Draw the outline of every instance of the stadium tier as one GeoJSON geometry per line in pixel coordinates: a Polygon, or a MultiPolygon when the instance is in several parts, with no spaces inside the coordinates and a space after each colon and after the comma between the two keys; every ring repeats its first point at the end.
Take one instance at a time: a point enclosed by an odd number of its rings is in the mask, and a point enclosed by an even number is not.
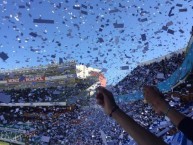
{"type": "Polygon", "coordinates": [[[71,84],[75,82],[75,79],[77,79],[76,70],[76,63],[73,61],[70,62],[61,64],[54,64],[45,66],[33,67],[29,68],[25,68],[14,70],[5,71],[0,73],[1,79],[0,83],[1,89],[13,89],[32,88],[43,88],[48,87],[55,86],[58,84],[62,85],[63,84],[71,84]]]}
{"type": "Polygon", "coordinates": [[[181,65],[185,57],[185,53],[182,51],[178,52],[176,52],[166,56],[162,57],[162,59],[157,60],[157,59],[152,62],[152,61],[145,63],[142,64],[138,66],[128,75],[115,85],[114,90],[115,93],[120,94],[126,94],[134,92],[137,90],[141,90],[141,88],[145,85],[155,85],[167,79],[173,74],[176,69],[180,68],[181,65]]]}
{"type": "Polygon", "coordinates": [[[96,89],[96,84],[99,84],[100,81],[102,85],[106,85],[106,80],[100,72],[100,70],[84,66],[85,65],[78,65],[73,61],[70,62],[61,64],[56,64],[38,67],[30,68],[26,68],[15,70],[3,72],[0,73],[1,79],[0,84],[2,92],[1,93],[1,97],[0,101],[10,106],[29,106],[30,102],[32,106],[46,106],[46,103],[48,103],[47,106],[58,105],[66,105],[66,102],[71,103],[77,100],[77,96],[83,96],[90,95],[92,90],[88,88],[96,89]],[[51,104],[49,102],[56,102],[51,104]],[[6,98],[6,102],[4,99],[2,98],[6,98]],[[43,101],[44,105],[41,105],[43,101]],[[94,84],[95,88],[92,87],[94,84]],[[15,103],[14,105],[11,103],[15,103]]]}
{"type": "Polygon", "coordinates": [[[44,66],[34,67],[30,68],[26,68],[20,69],[1,72],[0,73],[0,88],[5,90],[12,89],[36,88],[44,88],[56,86],[72,86],[77,83],[77,84],[82,82],[80,81],[85,81],[86,78],[89,81],[86,81],[89,85],[90,81],[98,81],[98,76],[91,75],[89,74],[91,71],[95,71],[99,72],[99,70],[95,69],[88,68],[84,66],[81,67],[79,64],[79,66],[73,61],[71,62],[60,64],[55,64],[44,66]]]}

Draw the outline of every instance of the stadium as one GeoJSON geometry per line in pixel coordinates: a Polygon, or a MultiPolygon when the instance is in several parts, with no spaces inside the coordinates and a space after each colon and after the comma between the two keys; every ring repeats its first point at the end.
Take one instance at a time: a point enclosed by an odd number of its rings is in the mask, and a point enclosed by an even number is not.
{"type": "MultiPolygon", "coordinates": [[[[106,80],[100,71],[100,70],[84,66],[85,65],[77,65],[74,61],[61,64],[57,64],[45,66],[7,71],[1,73],[1,98],[3,100],[3,93],[6,98],[10,97],[9,102],[1,102],[1,108],[2,112],[10,112],[10,114],[5,114],[0,116],[2,121],[1,132],[1,140],[11,143],[18,144],[25,144],[52,143],[58,140],[45,135],[40,135],[40,131],[44,130],[43,127],[37,127],[38,121],[51,120],[52,125],[54,125],[57,130],[61,124],[60,119],[62,120],[65,115],[70,120],[68,123],[75,128],[78,126],[84,127],[85,122],[92,125],[95,118],[98,121],[95,114],[92,119],[85,120],[85,117],[93,111],[95,112],[97,108],[93,103],[93,99],[94,92],[97,86],[101,85],[105,86],[106,80]],[[79,112],[82,115],[75,119],[70,119],[72,114],[76,116],[79,112]],[[11,121],[13,118],[17,120],[15,123],[11,121]],[[22,96],[20,100],[15,96],[22,96]],[[5,125],[8,121],[10,125],[5,125]],[[49,99],[45,99],[49,96],[49,99]],[[48,93],[44,94],[46,92],[50,92],[48,93]],[[32,97],[32,99],[27,99],[32,97]]],[[[140,121],[139,123],[147,127],[151,128],[152,132],[156,133],[157,135],[166,139],[167,136],[173,134],[178,131],[169,123],[160,118],[160,124],[153,127],[145,116],[150,111],[148,107],[141,102],[140,93],[135,91],[140,89],[144,84],[153,84],[157,82],[158,87],[164,91],[165,95],[172,106],[185,108],[183,111],[189,116],[193,116],[190,103],[193,101],[193,95],[192,84],[193,80],[192,65],[186,63],[192,63],[192,52],[193,48],[190,44],[193,42],[191,37],[189,44],[185,50],[171,54],[169,57],[164,57],[157,61],[153,61],[139,66],[115,86],[110,89],[117,95],[115,96],[121,106],[124,101],[128,101],[133,110],[128,113],[130,114],[137,114],[140,110],[143,112],[144,120],[140,116],[136,115],[135,119],[140,121]],[[156,69],[162,69],[162,72],[159,71],[159,75],[155,69],[149,74],[153,74],[152,79],[144,80],[139,84],[134,85],[129,91],[125,88],[124,90],[125,84],[131,84],[132,79],[141,80],[144,75],[143,73],[151,68],[151,67],[160,66],[156,69]],[[168,66],[168,68],[173,68],[173,70],[165,70],[162,65],[163,60],[165,64],[172,65],[167,63],[171,61],[173,66],[168,66]],[[182,66],[190,66],[190,68],[184,70],[182,66]],[[177,92],[183,92],[183,95],[177,92]],[[168,83],[168,81],[173,83],[174,84],[168,83]],[[184,72],[177,72],[182,70],[184,72]],[[140,100],[138,101],[131,101],[133,100],[140,100]],[[173,96],[172,98],[168,96],[173,96]]],[[[105,139],[105,142],[112,143],[112,136],[105,139]]],[[[151,120],[153,121],[155,116],[153,114],[151,120]]],[[[124,142],[124,137],[122,137],[122,142],[124,142]]]]}
{"type": "MultiPolygon", "coordinates": [[[[43,66],[31,68],[25,68],[16,70],[12,70],[0,73],[2,80],[0,81],[1,87],[2,90],[6,90],[7,92],[11,91],[12,93],[15,89],[15,91],[22,92],[22,90],[26,90],[30,88],[34,91],[46,89],[52,90],[56,90],[57,87],[58,91],[53,92],[57,95],[59,93],[62,95],[68,96],[75,96],[80,95],[83,91],[87,89],[88,93],[93,93],[88,88],[92,86],[98,84],[99,86],[100,82],[104,82],[105,78],[102,79],[102,81],[100,76],[103,76],[98,69],[89,68],[83,65],[77,65],[73,60],[72,62],[68,62],[61,64],[54,64],[46,66],[43,66]],[[75,91],[74,88],[78,88],[75,91]],[[59,92],[61,92],[62,91],[62,94],[59,92]]],[[[64,99],[66,98],[60,98],[59,102],[66,100],[64,99]]],[[[55,102],[54,98],[52,98],[51,102],[55,102]]],[[[16,103],[20,103],[18,102],[13,102],[16,103]]]]}
{"type": "Polygon", "coordinates": [[[183,114],[190,119],[193,120],[193,28],[190,20],[193,16],[190,1],[184,1],[180,3],[176,1],[148,1],[144,2],[130,1],[102,1],[98,0],[94,1],[53,1],[23,1],[3,0],[0,4],[2,20],[0,26],[2,33],[0,37],[0,62],[1,66],[0,73],[0,145],[138,145],[136,138],[123,127],[112,115],[117,109],[121,110],[136,123],[147,131],[167,144],[174,145],[193,145],[192,140],[185,135],[172,121],[167,115],[173,109],[183,114]],[[148,85],[156,87],[162,95],[164,101],[169,104],[167,111],[159,115],[145,97],[144,87],[148,85]],[[99,85],[113,93],[102,92],[103,101],[110,96],[115,104],[110,113],[105,112],[105,104],[98,102],[99,85]]]}
{"type": "MultiPolygon", "coordinates": [[[[31,68],[25,68],[16,70],[12,70],[1,72],[1,89],[5,96],[1,93],[1,109],[5,110],[14,109],[19,110],[18,105],[19,107],[24,106],[22,113],[20,115],[26,119],[40,116],[35,114],[30,114],[27,110],[31,108],[35,110],[37,109],[33,107],[41,107],[38,109],[50,109],[47,107],[54,107],[49,110],[53,111],[52,109],[57,106],[61,112],[55,115],[59,117],[62,112],[75,110],[74,109],[78,106],[74,105],[78,102],[82,102],[80,106],[84,106],[88,103],[88,99],[92,97],[97,86],[101,85],[105,85],[105,80],[104,76],[100,72],[100,70],[89,67],[82,65],[76,65],[75,60],[70,62],[60,64],[54,64],[46,66],[35,67],[31,68]],[[19,100],[17,96],[23,96],[19,100]],[[3,108],[6,106],[7,108],[3,108]]],[[[1,126],[2,134],[8,133],[9,139],[2,139],[2,140],[18,144],[26,144],[27,138],[33,135],[35,131],[31,130],[29,131],[31,123],[20,123],[15,126],[8,127],[1,126]],[[24,129],[19,131],[15,129],[19,127],[24,129]],[[16,140],[22,140],[19,142],[16,140]],[[21,126],[25,126],[24,128],[21,126]],[[25,140],[22,139],[25,138],[25,140]]],[[[7,114],[6,117],[11,117],[7,114]]],[[[0,116],[4,118],[5,116],[0,116]]]]}

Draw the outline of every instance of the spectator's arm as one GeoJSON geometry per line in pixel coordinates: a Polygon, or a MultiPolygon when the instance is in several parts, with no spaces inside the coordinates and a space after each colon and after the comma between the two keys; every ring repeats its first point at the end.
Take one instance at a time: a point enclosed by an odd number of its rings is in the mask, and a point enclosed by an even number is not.
{"type": "Polygon", "coordinates": [[[146,101],[151,105],[152,105],[152,106],[156,113],[161,114],[163,114],[167,116],[171,121],[174,125],[178,126],[181,121],[185,118],[185,115],[184,115],[173,108],[171,108],[169,104],[165,101],[163,97],[164,97],[162,93],[156,88],[151,86],[145,86],[144,89],[144,96],[146,101]]]}
{"type": "Polygon", "coordinates": [[[183,114],[173,108],[171,108],[167,102],[163,99],[163,94],[157,89],[151,86],[145,86],[144,89],[144,96],[147,102],[151,104],[156,112],[159,113],[161,113],[167,116],[171,121],[174,125],[178,127],[178,129],[184,133],[186,137],[193,141],[193,121],[192,119],[187,117],[183,114]]]}
{"type": "Polygon", "coordinates": [[[125,113],[121,110],[119,109],[113,113],[112,116],[121,126],[138,144],[143,145],[155,145],[156,142],[156,145],[164,145],[166,144],[162,139],[157,137],[153,134],[141,126],[125,113]]]}
{"type": "Polygon", "coordinates": [[[96,100],[97,98],[97,103],[102,106],[106,114],[108,114],[108,115],[112,113],[112,116],[123,128],[138,144],[143,145],[155,145],[156,142],[156,145],[165,145],[166,143],[162,140],[141,126],[125,113],[120,109],[118,109],[113,96],[113,94],[104,88],[103,87],[99,87],[97,93],[96,100]],[[113,114],[112,111],[112,110],[114,110],[113,114]],[[117,109],[115,109],[116,107],[117,109]]]}

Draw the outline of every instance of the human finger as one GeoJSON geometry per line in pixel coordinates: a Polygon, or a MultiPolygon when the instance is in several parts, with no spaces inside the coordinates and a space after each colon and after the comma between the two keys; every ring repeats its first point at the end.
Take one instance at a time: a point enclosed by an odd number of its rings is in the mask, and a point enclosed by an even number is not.
{"type": "Polygon", "coordinates": [[[97,93],[100,93],[104,95],[107,95],[109,92],[107,89],[101,86],[100,85],[97,89],[97,93]]]}
{"type": "Polygon", "coordinates": [[[105,99],[106,99],[113,96],[113,95],[110,91],[105,88],[101,86],[97,88],[97,94],[102,94],[104,98],[105,99]],[[105,98],[105,96],[106,96],[106,97],[105,98]]]}

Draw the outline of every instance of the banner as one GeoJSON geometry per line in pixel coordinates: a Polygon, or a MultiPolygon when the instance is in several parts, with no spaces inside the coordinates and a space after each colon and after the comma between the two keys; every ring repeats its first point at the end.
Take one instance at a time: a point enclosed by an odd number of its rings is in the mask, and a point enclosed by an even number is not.
{"type": "Polygon", "coordinates": [[[7,79],[7,83],[13,83],[28,82],[40,82],[45,81],[45,76],[32,76],[28,77],[30,76],[26,77],[22,76],[20,78],[12,79],[7,79]]]}
{"type": "Polygon", "coordinates": [[[45,76],[34,76],[32,77],[27,77],[25,78],[25,82],[38,82],[45,81],[45,76]]]}
{"type": "Polygon", "coordinates": [[[181,79],[182,81],[193,69],[193,36],[191,36],[187,49],[187,53],[183,62],[179,68],[167,79],[162,82],[161,82],[156,86],[158,87],[160,91],[164,92],[168,92],[169,91],[175,87],[175,85],[179,83],[181,79]]]}
{"type": "Polygon", "coordinates": [[[20,83],[19,78],[15,79],[7,79],[7,83],[19,83],[19,81],[20,83]]]}

